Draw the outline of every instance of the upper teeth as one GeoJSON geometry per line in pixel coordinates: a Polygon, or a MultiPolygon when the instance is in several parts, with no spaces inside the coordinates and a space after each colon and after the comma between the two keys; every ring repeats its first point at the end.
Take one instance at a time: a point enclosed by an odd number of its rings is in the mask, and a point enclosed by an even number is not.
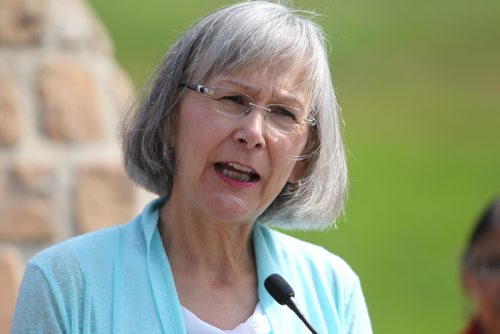
{"type": "Polygon", "coordinates": [[[222,172],[223,175],[230,178],[240,181],[245,182],[249,182],[251,181],[251,177],[248,175],[240,173],[226,169],[223,169],[222,172]]]}
{"type": "Polygon", "coordinates": [[[240,165],[236,163],[228,163],[228,165],[235,169],[240,170],[244,172],[252,173],[254,171],[251,168],[240,165]]]}

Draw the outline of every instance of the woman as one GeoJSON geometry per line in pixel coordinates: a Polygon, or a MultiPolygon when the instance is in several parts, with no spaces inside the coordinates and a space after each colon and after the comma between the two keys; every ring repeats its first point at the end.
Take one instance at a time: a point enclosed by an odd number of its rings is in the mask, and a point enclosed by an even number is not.
{"type": "Polygon", "coordinates": [[[463,285],[466,292],[472,299],[476,307],[476,315],[474,316],[464,334],[496,334],[500,333],[500,199],[496,199],[485,211],[474,228],[463,257],[462,274],[463,285]]]}
{"type": "Polygon", "coordinates": [[[339,127],[339,118],[321,31],[315,24],[287,7],[263,1],[236,4],[219,10],[200,20],[172,46],[154,78],[151,90],[124,123],[122,134],[125,166],[131,178],[138,184],[161,196],[146,207],[141,215],[127,224],[74,239],[46,251],[30,261],[22,286],[13,331],[24,333],[43,329],[47,332],[183,333],[303,333],[308,331],[294,314],[277,303],[264,289],[263,282],[270,274],[280,273],[295,290],[297,303],[318,333],[371,333],[371,327],[359,280],[345,262],[322,249],[269,229],[265,224],[291,228],[324,228],[331,224],[341,209],[346,186],[346,165],[339,127]]]}

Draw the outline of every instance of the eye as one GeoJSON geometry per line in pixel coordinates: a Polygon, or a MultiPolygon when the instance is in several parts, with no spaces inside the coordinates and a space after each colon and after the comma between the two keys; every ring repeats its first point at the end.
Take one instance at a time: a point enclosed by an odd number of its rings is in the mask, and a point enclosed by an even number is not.
{"type": "Polygon", "coordinates": [[[221,99],[222,101],[235,103],[241,105],[245,105],[246,101],[245,97],[240,95],[224,95],[226,96],[222,96],[221,99]]]}
{"type": "Polygon", "coordinates": [[[294,108],[292,107],[285,106],[281,105],[273,105],[275,106],[270,106],[271,112],[273,115],[278,116],[281,118],[289,118],[290,120],[297,121],[297,117],[294,111],[293,112],[294,108]]]}
{"type": "Polygon", "coordinates": [[[489,270],[500,270],[500,259],[492,259],[494,260],[485,261],[483,265],[485,265],[483,266],[489,270]]]}

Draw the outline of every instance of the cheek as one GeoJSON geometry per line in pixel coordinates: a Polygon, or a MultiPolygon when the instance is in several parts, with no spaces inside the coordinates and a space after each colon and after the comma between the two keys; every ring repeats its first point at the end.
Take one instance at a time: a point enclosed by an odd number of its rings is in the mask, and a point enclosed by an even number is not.
{"type": "Polygon", "coordinates": [[[474,298],[477,305],[481,313],[488,314],[494,314],[498,317],[500,314],[500,283],[496,282],[479,282],[475,287],[472,297],[474,298]]]}
{"type": "Polygon", "coordinates": [[[290,142],[286,148],[283,152],[289,152],[286,154],[282,154],[283,158],[287,159],[292,166],[295,166],[298,161],[300,161],[301,160],[297,160],[304,154],[304,152],[307,142],[307,137],[308,136],[304,135],[295,140],[290,142]]]}
{"type": "Polygon", "coordinates": [[[205,129],[198,124],[195,118],[190,117],[190,113],[186,112],[179,116],[179,121],[176,129],[175,146],[175,156],[177,173],[180,174],[193,173],[200,164],[201,162],[197,160],[205,157],[205,153],[202,149],[200,142],[206,142],[205,133],[205,129]]]}
{"type": "Polygon", "coordinates": [[[202,105],[189,101],[184,101],[181,105],[178,118],[176,125],[176,134],[175,143],[177,149],[182,150],[184,146],[189,146],[200,149],[204,146],[199,144],[200,143],[209,144],[211,139],[214,139],[215,137],[221,131],[217,131],[217,125],[214,120],[213,114],[202,105]]]}
{"type": "Polygon", "coordinates": [[[282,152],[288,152],[286,155],[290,157],[298,157],[304,152],[306,145],[308,141],[308,131],[304,131],[303,133],[297,133],[291,136],[284,135],[275,138],[276,143],[279,143],[282,152]]]}

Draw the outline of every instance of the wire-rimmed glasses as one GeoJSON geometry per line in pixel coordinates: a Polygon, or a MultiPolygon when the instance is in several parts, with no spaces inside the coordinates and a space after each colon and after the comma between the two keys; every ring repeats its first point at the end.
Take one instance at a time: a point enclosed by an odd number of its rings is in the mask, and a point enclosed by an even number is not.
{"type": "Polygon", "coordinates": [[[478,259],[480,258],[467,257],[465,260],[465,265],[473,271],[480,278],[490,281],[500,281],[500,256],[489,258],[484,258],[478,259]]]}
{"type": "Polygon", "coordinates": [[[194,83],[181,84],[181,86],[192,90],[202,94],[213,102],[214,109],[221,114],[233,118],[241,118],[251,112],[254,107],[265,111],[265,118],[268,125],[271,129],[281,133],[288,134],[299,132],[304,126],[313,126],[317,123],[314,117],[303,118],[304,112],[298,108],[282,104],[271,104],[264,106],[256,104],[254,99],[246,94],[241,92],[236,89],[222,86],[214,86],[208,87],[194,83]]]}

